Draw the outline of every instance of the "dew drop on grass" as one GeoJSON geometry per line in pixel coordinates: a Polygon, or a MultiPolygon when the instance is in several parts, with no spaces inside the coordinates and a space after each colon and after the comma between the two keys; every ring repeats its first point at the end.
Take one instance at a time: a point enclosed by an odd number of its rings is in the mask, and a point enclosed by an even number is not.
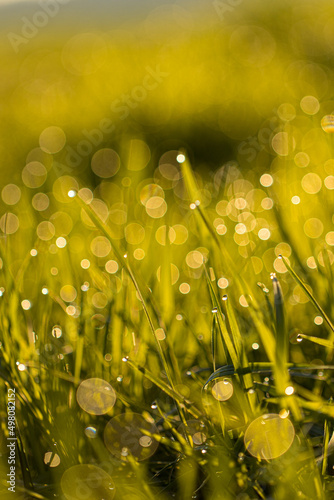
{"type": "Polygon", "coordinates": [[[218,310],[216,306],[215,308],[213,308],[211,312],[213,313],[217,313],[218,310]]]}
{"type": "Polygon", "coordinates": [[[227,301],[228,300],[228,296],[226,294],[224,295],[223,295],[222,299],[223,301],[227,301]]]}
{"type": "Polygon", "coordinates": [[[128,361],[128,357],[126,356],[127,357],[123,357],[122,360],[123,362],[127,362],[128,361]]]}
{"type": "Polygon", "coordinates": [[[157,409],[158,406],[157,405],[154,401],[151,405],[151,409],[157,409]]]}

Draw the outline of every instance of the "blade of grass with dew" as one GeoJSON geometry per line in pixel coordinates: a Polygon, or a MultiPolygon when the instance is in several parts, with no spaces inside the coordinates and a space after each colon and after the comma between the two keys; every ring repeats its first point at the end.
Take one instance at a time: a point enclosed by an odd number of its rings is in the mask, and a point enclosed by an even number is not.
{"type": "Polygon", "coordinates": [[[223,342],[226,350],[228,354],[235,369],[239,368],[240,366],[239,360],[232,341],[228,332],[225,326],[224,318],[219,300],[212,285],[208,272],[204,263],[203,263],[206,279],[210,293],[211,298],[212,302],[213,311],[215,311],[217,315],[217,323],[221,336],[223,342]]]}
{"type": "MultiPolygon", "coordinates": [[[[144,312],[151,329],[160,358],[169,382],[172,388],[174,387],[169,367],[158,339],[155,333],[155,329],[150,315],[145,302],[144,298],[133,273],[130,267],[126,257],[123,256],[119,249],[115,245],[113,236],[110,230],[95,213],[90,206],[86,204],[77,196],[75,197],[77,203],[86,211],[94,223],[105,235],[108,239],[117,257],[127,271],[134,285],[143,306],[144,312]]],[[[178,405],[178,401],[176,401],[182,419],[186,426],[186,422],[183,415],[183,410],[178,405]]]]}
{"type": "MultiPolygon", "coordinates": [[[[226,316],[227,320],[227,325],[229,325],[231,331],[231,335],[234,340],[235,347],[239,358],[241,361],[241,369],[247,370],[248,366],[249,366],[247,356],[244,349],[243,340],[241,334],[233,308],[229,299],[223,301],[226,316]]],[[[243,386],[246,391],[252,387],[252,377],[246,373],[241,379],[243,386]]],[[[251,408],[254,413],[256,404],[256,395],[252,393],[248,393],[248,397],[251,408]]]]}
{"type": "Polygon", "coordinates": [[[275,380],[275,385],[278,393],[282,398],[282,409],[286,404],[290,408],[296,420],[300,421],[302,417],[299,407],[293,394],[288,395],[288,397],[285,396],[287,387],[290,386],[290,377],[287,369],[288,357],[288,338],[286,328],[283,295],[281,287],[274,273],[271,277],[273,286],[274,296],[275,319],[276,323],[276,356],[274,368],[275,380]]]}

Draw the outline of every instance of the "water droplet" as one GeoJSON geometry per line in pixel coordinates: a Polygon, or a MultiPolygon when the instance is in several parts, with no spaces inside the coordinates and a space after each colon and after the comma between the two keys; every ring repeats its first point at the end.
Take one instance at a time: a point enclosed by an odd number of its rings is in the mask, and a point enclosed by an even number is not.
{"type": "Polygon", "coordinates": [[[281,254],[279,254],[278,258],[281,259],[283,258],[281,254]]]}
{"type": "Polygon", "coordinates": [[[42,288],[42,293],[43,295],[47,295],[48,293],[48,289],[45,287],[42,288]]]}
{"type": "Polygon", "coordinates": [[[121,455],[125,457],[128,456],[128,449],[125,447],[123,447],[121,451],[121,455]]]}
{"type": "Polygon", "coordinates": [[[124,357],[122,359],[123,362],[127,362],[128,360],[128,356],[124,357]]]}
{"type": "Polygon", "coordinates": [[[213,308],[211,312],[213,313],[217,313],[218,310],[216,306],[215,308],[213,308]]]}
{"type": "Polygon", "coordinates": [[[123,380],[123,376],[118,376],[116,380],[119,382],[122,382],[123,380]]]}
{"type": "Polygon", "coordinates": [[[74,190],[70,190],[68,191],[68,195],[70,198],[74,198],[76,196],[77,192],[74,190]]]}
{"type": "Polygon", "coordinates": [[[266,285],[260,282],[258,282],[257,285],[258,286],[261,288],[264,293],[269,293],[269,289],[266,286],[266,285]]]}
{"type": "Polygon", "coordinates": [[[154,401],[151,405],[151,409],[157,409],[158,406],[154,401]]]}
{"type": "Polygon", "coordinates": [[[222,299],[223,301],[227,301],[228,300],[228,296],[226,294],[224,295],[223,295],[222,299]]]}
{"type": "Polygon", "coordinates": [[[187,376],[191,376],[192,374],[192,373],[189,369],[186,373],[187,376]]]}
{"type": "Polygon", "coordinates": [[[192,210],[196,209],[196,204],[195,203],[191,203],[190,205],[190,209],[192,210]]]}
{"type": "Polygon", "coordinates": [[[270,273],[270,277],[272,280],[276,279],[276,273],[270,273]]]}
{"type": "Polygon", "coordinates": [[[199,206],[200,205],[200,201],[198,200],[196,200],[195,203],[196,206],[199,206]]]}

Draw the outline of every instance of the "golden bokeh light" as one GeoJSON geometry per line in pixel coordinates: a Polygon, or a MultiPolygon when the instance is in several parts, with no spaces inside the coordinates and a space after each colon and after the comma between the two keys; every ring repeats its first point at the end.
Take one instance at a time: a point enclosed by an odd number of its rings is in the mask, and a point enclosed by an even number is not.
{"type": "Polygon", "coordinates": [[[42,186],[46,180],[47,176],[47,171],[45,167],[42,163],[35,161],[29,163],[23,168],[22,173],[22,179],[25,185],[30,188],[37,188],[42,186]]]}
{"type": "Polygon", "coordinates": [[[153,435],[159,433],[153,419],[148,415],[145,417],[136,413],[129,412],[117,416],[111,419],[106,426],[104,432],[104,442],[109,452],[117,458],[125,461],[130,454],[139,461],[145,460],[153,455],[156,451],[158,447],[158,442],[152,437],[143,433],[142,429],[153,435]]]}
{"type": "Polygon", "coordinates": [[[311,172],[307,174],[302,178],[301,184],[304,191],[309,194],[315,194],[319,192],[322,186],[322,182],[320,177],[316,174],[311,172]]]}
{"type": "Polygon", "coordinates": [[[44,463],[50,467],[57,467],[61,462],[59,455],[56,453],[49,451],[50,452],[46,452],[44,456],[44,463]]]}
{"type": "MultiPolygon", "coordinates": [[[[171,263],[170,266],[170,280],[172,285],[176,284],[179,279],[180,273],[178,268],[175,264],[171,263]]],[[[157,278],[160,283],[161,280],[161,266],[159,266],[157,272],[157,278]]]]}
{"type": "Polygon", "coordinates": [[[100,467],[90,464],[79,464],[71,467],[64,472],[60,482],[61,488],[66,500],[73,500],[77,498],[82,498],[83,493],[88,500],[111,500],[114,498],[116,491],[114,483],[109,474],[100,467]]]}
{"type": "Polygon", "coordinates": [[[124,231],[126,240],[129,244],[134,245],[140,244],[145,238],[145,231],[144,227],[140,224],[135,222],[132,222],[125,227],[124,231]]]}
{"type": "Polygon", "coordinates": [[[4,186],[1,192],[1,196],[3,201],[8,205],[14,205],[18,203],[21,197],[21,190],[17,185],[13,184],[9,184],[5,186],[4,186]]]}
{"type": "Polygon", "coordinates": [[[8,212],[7,211],[0,219],[0,228],[3,233],[8,234],[12,234],[16,232],[19,228],[20,223],[19,222],[19,218],[15,214],[8,212]]]}
{"type": "Polygon", "coordinates": [[[60,294],[61,299],[66,302],[72,302],[76,299],[77,295],[77,292],[75,288],[71,285],[63,285],[65,286],[61,287],[60,294]]]}
{"type": "Polygon", "coordinates": [[[118,171],[120,167],[120,158],[118,154],[112,149],[108,148],[104,148],[97,151],[92,158],[91,167],[94,173],[101,178],[109,178],[115,175],[118,171]]]}
{"type": "Polygon", "coordinates": [[[46,241],[50,240],[54,237],[55,233],[55,228],[53,224],[51,222],[47,221],[43,221],[38,225],[36,230],[38,237],[42,240],[46,241]]]}
{"type": "Polygon", "coordinates": [[[151,155],[150,149],[146,142],[140,139],[132,139],[129,145],[127,167],[127,169],[131,171],[139,171],[144,169],[150,161],[151,155]]]}
{"type": "Polygon", "coordinates": [[[73,177],[67,175],[58,178],[53,184],[52,191],[55,198],[58,202],[65,203],[71,203],[71,197],[67,194],[71,191],[77,192],[79,189],[79,185],[76,179],[73,177]]]}
{"type": "Polygon", "coordinates": [[[288,451],[294,441],[295,431],[293,424],[288,418],[283,418],[277,414],[264,414],[256,419],[247,427],[244,438],[245,447],[249,453],[258,459],[267,460],[271,460],[280,457],[288,451]]]}
{"type": "Polygon", "coordinates": [[[76,395],[77,402],[81,409],[90,414],[95,415],[102,415],[108,413],[114,406],[116,402],[116,393],[110,384],[104,380],[99,378],[90,378],[81,382],[77,390],[76,395]]]}
{"type": "Polygon", "coordinates": [[[112,247],[110,242],[106,237],[102,236],[96,236],[92,241],[90,245],[91,252],[97,257],[106,257],[110,252],[112,247]]]}
{"type": "Polygon", "coordinates": [[[39,142],[41,150],[47,153],[51,154],[55,154],[59,152],[65,145],[66,141],[66,136],[64,132],[60,127],[55,126],[51,126],[45,129],[44,129],[39,138],[39,142]]]}
{"type": "Polygon", "coordinates": [[[315,97],[310,95],[308,96],[304,96],[300,102],[300,106],[301,108],[304,112],[305,113],[309,115],[314,115],[319,112],[320,107],[319,100],[315,97]]]}
{"type": "Polygon", "coordinates": [[[167,211],[167,204],[163,197],[157,196],[153,196],[147,200],[145,205],[146,211],[149,216],[153,218],[160,218],[164,216],[167,211]]]}
{"type": "Polygon", "coordinates": [[[38,193],[36,194],[35,194],[32,200],[32,205],[35,210],[40,211],[45,211],[49,207],[50,201],[48,196],[44,193],[38,193]]]}
{"type": "Polygon", "coordinates": [[[321,126],[324,131],[328,133],[333,133],[334,131],[334,115],[325,115],[321,120],[321,126]]]}
{"type": "Polygon", "coordinates": [[[119,267],[117,262],[113,260],[110,260],[106,262],[105,267],[106,271],[111,274],[115,274],[118,270],[119,267]]]}
{"type": "Polygon", "coordinates": [[[159,329],[155,330],[155,335],[157,339],[157,340],[161,341],[166,339],[166,335],[165,331],[161,328],[157,328],[159,329]]]}
{"type": "Polygon", "coordinates": [[[214,383],[213,387],[212,388],[212,394],[214,398],[218,401],[226,401],[230,399],[232,397],[234,390],[232,381],[229,379],[225,378],[214,383]]]}
{"type": "Polygon", "coordinates": [[[309,218],[304,224],[304,233],[310,238],[318,238],[322,235],[324,228],[323,224],[321,220],[317,218],[309,218]]]}
{"type": "Polygon", "coordinates": [[[188,294],[190,291],[190,285],[188,283],[184,282],[185,283],[180,284],[179,289],[179,291],[183,294],[188,294]]]}

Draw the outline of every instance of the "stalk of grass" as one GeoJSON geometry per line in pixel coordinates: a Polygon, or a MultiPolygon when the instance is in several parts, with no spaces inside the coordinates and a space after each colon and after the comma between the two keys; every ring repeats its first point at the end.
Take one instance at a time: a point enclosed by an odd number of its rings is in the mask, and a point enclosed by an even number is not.
{"type": "Polygon", "coordinates": [[[275,379],[275,383],[278,394],[282,397],[282,408],[286,405],[290,408],[296,420],[300,421],[302,417],[298,404],[294,395],[285,396],[285,392],[290,383],[290,377],[287,369],[288,355],[288,341],[285,318],[283,295],[281,287],[275,275],[272,275],[272,279],[274,294],[275,320],[276,320],[276,356],[274,368],[275,379]]]}
{"type": "MultiPolygon", "coordinates": [[[[86,204],[76,195],[77,202],[87,213],[97,227],[103,232],[110,242],[114,250],[115,254],[124,267],[127,271],[133,283],[143,307],[144,313],[146,317],[155,341],[160,358],[170,385],[174,392],[174,386],[170,370],[162,349],[159,341],[155,333],[155,329],[144,299],[143,295],[135,277],[130,267],[126,256],[123,256],[119,249],[115,245],[113,236],[109,229],[100,219],[91,208],[90,206],[86,204]]],[[[183,410],[179,405],[178,401],[176,400],[180,415],[186,427],[186,421],[183,412],[183,410]]]]}

